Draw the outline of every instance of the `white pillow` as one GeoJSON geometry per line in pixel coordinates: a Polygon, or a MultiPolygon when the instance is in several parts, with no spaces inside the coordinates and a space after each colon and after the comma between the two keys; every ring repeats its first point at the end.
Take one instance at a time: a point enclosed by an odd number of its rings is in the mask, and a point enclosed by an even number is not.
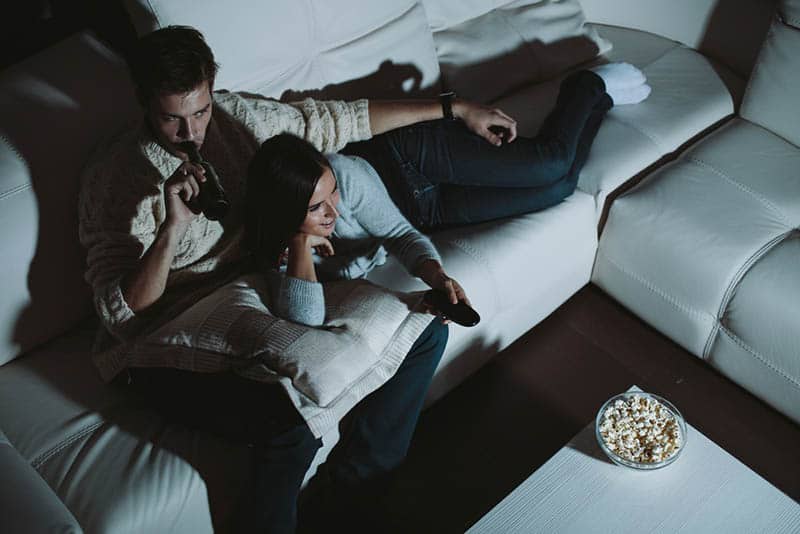
{"type": "Polygon", "coordinates": [[[236,371],[240,375],[256,380],[281,383],[315,435],[322,435],[359,401],[386,382],[396,371],[416,339],[431,321],[431,315],[417,311],[421,301],[421,293],[396,293],[365,280],[346,280],[324,284],[326,319],[323,327],[310,327],[272,316],[264,303],[269,302],[267,285],[262,275],[252,274],[243,276],[213,292],[149,334],[109,350],[101,359],[118,361],[127,367],[169,367],[200,372],[236,371]]]}
{"type": "MultiPolygon", "coordinates": [[[[528,84],[548,80],[581,63],[586,62],[611,49],[611,43],[599,36],[593,28],[587,26],[580,4],[575,0],[524,0],[506,4],[480,16],[435,32],[434,36],[444,88],[457,92],[460,96],[482,102],[490,102],[512,91],[528,84]]],[[[443,24],[442,18],[435,18],[430,24],[443,24]]]]}

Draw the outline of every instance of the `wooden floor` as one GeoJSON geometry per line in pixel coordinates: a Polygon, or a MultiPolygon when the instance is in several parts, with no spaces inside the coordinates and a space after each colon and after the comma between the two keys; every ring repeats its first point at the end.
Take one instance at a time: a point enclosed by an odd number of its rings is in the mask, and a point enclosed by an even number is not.
{"type": "Polygon", "coordinates": [[[591,284],[452,392],[423,413],[406,463],[382,508],[383,524],[389,532],[464,532],[593,419],[602,401],[634,384],[670,399],[682,412],[688,422],[795,500],[800,501],[800,427],[721,375],[635,317],[596,287],[591,284]]]}

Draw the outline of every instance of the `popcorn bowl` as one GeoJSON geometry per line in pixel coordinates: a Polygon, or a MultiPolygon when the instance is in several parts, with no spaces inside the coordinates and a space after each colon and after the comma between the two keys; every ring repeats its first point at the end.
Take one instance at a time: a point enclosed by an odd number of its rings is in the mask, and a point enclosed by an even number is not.
{"type": "Polygon", "coordinates": [[[685,419],[674,405],[665,399],[655,394],[638,391],[630,391],[613,396],[607,400],[598,411],[596,418],[595,433],[599,446],[612,462],[618,465],[639,470],[650,470],[662,468],[676,461],[686,445],[687,435],[685,419]],[[657,450],[658,445],[663,447],[664,443],[655,443],[644,437],[633,442],[637,445],[630,449],[620,446],[622,441],[613,439],[615,435],[619,436],[620,425],[630,432],[639,431],[643,428],[635,428],[640,422],[644,428],[649,422],[657,421],[665,423],[668,435],[673,429],[677,432],[677,440],[668,438],[667,447],[673,447],[666,456],[655,455],[657,460],[632,458],[634,451],[657,450]],[[618,414],[621,410],[630,412],[631,404],[635,406],[644,406],[650,409],[634,411],[639,414],[638,418],[632,417],[614,417],[614,409],[618,414]],[[611,408],[610,419],[606,420],[606,413],[611,408]],[[605,441],[611,433],[609,444],[605,441]],[[618,400],[625,404],[620,405],[618,400]]]}

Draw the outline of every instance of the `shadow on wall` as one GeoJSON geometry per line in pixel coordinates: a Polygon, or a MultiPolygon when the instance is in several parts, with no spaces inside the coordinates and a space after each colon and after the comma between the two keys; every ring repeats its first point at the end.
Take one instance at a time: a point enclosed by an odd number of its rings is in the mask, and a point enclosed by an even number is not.
{"type": "Polygon", "coordinates": [[[718,0],[704,30],[702,41],[698,47],[700,52],[730,67],[733,71],[744,79],[748,79],[775,12],[776,0],[753,0],[749,1],[733,0],[718,0]]]}
{"type": "Polygon", "coordinates": [[[331,84],[319,89],[288,89],[282,92],[280,100],[286,102],[298,101],[307,98],[330,100],[352,100],[357,98],[382,99],[433,98],[439,94],[437,82],[428,87],[422,87],[423,74],[417,66],[408,63],[396,64],[389,60],[384,60],[376,71],[366,76],[335,84],[331,84]]]}
{"type": "Polygon", "coordinates": [[[599,50],[595,42],[585,36],[570,37],[547,43],[542,41],[524,41],[513,49],[499,52],[495,55],[477,54],[463,51],[470,49],[451,44],[446,47],[440,58],[443,85],[446,89],[456,91],[461,97],[484,103],[488,103],[502,98],[534,84],[561,78],[571,70],[596,58],[599,50]]]}
{"type": "MultiPolygon", "coordinates": [[[[14,325],[14,342],[24,351],[63,332],[90,315],[92,307],[88,288],[83,281],[85,253],[78,242],[77,220],[78,175],[88,159],[97,141],[132,118],[137,107],[126,77],[96,74],[111,69],[122,70],[122,66],[112,54],[86,37],[74,37],[61,47],[80,60],[66,63],[60,55],[44,53],[18,73],[12,68],[3,82],[3,124],[4,134],[26,162],[29,176],[20,180],[31,182],[38,209],[13,222],[19,226],[18,241],[35,240],[35,251],[27,273],[29,302],[14,325]],[[100,83],[86,83],[93,79],[100,83]]],[[[15,262],[26,261],[16,257],[15,262]]]]}

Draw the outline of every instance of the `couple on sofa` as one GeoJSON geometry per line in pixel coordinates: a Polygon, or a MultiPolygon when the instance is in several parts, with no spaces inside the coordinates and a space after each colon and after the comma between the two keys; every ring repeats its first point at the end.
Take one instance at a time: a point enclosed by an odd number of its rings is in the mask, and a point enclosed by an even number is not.
{"type": "MultiPolygon", "coordinates": [[[[572,194],[602,118],[613,105],[638,103],[650,94],[642,73],[628,64],[609,64],[565,78],[555,107],[536,138],[516,137],[516,122],[501,111],[445,95],[438,101],[305,101],[288,105],[269,99],[212,91],[217,65],[200,32],[188,27],[167,27],[141,38],[130,62],[133,79],[145,115],[141,125],[112,141],[85,171],[80,198],[80,238],[88,250],[87,275],[104,328],[118,341],[127,341],[167,324],[181,311],[203,304],[196,295],[213,294],[244,273],[257,272],[267,280],[269,310],[273,315],[310,326],[322,325],[326,312],[322,281],[360,278],[385,260],[387,250],[430,287],[444,291],[452,302],[469,301],[463,288],[446,273],[434,245],[419,231],[485,221],[546,209],[572,194]],[[207,173],[180,146],[192,141],[216,170],[232,208],[222,221],[209,220],[193,207],[207,173]]],[[[247,379],[232,371],[208,373],[199,359],[190,366],[149,361],[106,359],[100,351],[94,358],[106,380],[122,377],[167,416],[252,445],[256,459],[252,483],[235,514],[241,531],[293,532],[298,526],[297,500],[305,474],[322,442],[281,386],[247,379]]],[[[393,375],[371,393],[365,393],[351,413],[347,432],[317,476],[319,487],[299,525],[312,529],[312,518],[330,524],[359,517],[351,511],[365,508],[406,454],[427,388],[447,343],[447,327],[435,319],[415,339],[393,375]]]]}

